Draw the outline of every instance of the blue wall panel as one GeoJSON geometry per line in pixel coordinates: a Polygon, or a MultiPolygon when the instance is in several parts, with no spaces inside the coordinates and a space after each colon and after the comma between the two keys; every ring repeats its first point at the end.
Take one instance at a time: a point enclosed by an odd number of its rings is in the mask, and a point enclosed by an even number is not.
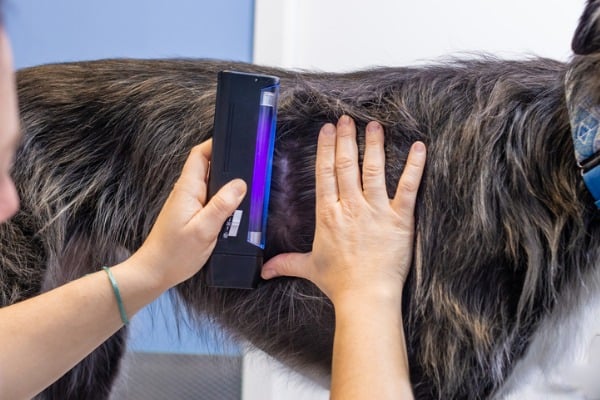
{"type": "Polygon", "coordinates": [[[5,11],[8,31],[12,41],[17,68],[51,62],[117,57],[153,58],[158,57],[204,57],[246,61],[250,61],[252,56],[253,10],[253,0],[168,0],[13,0],[6,3],[5,11]]]}

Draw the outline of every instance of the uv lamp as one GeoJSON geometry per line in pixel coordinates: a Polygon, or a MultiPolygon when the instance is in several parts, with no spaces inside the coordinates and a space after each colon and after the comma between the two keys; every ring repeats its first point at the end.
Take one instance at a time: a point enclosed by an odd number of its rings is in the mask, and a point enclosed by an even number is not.
{"type": "Polygon", "coordinates": [[[225,222],[218,237],[216,245],[206,267],[206,281],[209,286],[250,289],[256,287],[260,279],[260,273],[263,263],[263,252],[265,245],[272,164],[276,125],[277,103],[279,91],[279,78],[272,76],[251,74],[231,71],[220,71],[218,77],[212,151],[208,190],[209,199],[225,184],[234,178],[241,178],[246,182],[248,189],[246,196],[239,207],[225,222]]]}

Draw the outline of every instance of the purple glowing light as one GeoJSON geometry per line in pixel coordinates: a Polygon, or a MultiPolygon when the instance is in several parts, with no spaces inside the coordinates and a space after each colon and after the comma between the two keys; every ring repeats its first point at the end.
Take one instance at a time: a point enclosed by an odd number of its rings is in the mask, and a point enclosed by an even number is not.
{"type": "Polygon", "coordinates": [[[248,234],[247,241],[261,248],[264,248],[265,242],[265,236],[270,188],[271,175],[276,123],[276,106],[278,91],[278,85],[264,89],[261,93],[260,107],[257,127],[255,156],[253,174],[250,197],[250,208],[248,234]]]}

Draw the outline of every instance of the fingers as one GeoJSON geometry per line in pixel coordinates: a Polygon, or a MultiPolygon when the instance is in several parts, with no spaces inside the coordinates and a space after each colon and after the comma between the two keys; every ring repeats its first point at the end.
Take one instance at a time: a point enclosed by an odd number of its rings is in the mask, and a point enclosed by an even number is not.
{"type": "Polygon", "coordinates": [[[372,204],[388,205],[389,201],[386,190],[385,173],[385,164],[384,135],[382,126],[376,122],[371,122],[366,126],[365,143],[365,149],[362,170],[362,175],[363,193],[368,202],[372,204]]]}
{"type": "Polygon", "coordinates": [[[210,160],[212,151],[212,138],[205,141],[198,145],[200,149],[203,156],[208,160],[210,160]]]}
{"type": "Polygon", "coordinates": [[[392,203],[392,208],[404,218],[413,218],[416,197],[425,165],[426,157],[425,145],[421,142],[415,142],[412,146],[403,172],[400,178],[396,193],[392,203]]]}
{"type": "Polygon", "coordinates": [[[246,193],[246,185],[244,181],[240,179],[235,179],[224,186],[215,194],[202,210],[198,213],[197,218],[202,219],[202,229],[206,237],[216,237],[228,217],[232,215],[243,199],[246,193]]]}
{"type": "Polygon", "coordinates": [[[372,203],[389,204],[385,182],[385,160],[383,127],[378,123],[373,121],[366,126],[366,144],[362,172],[362,184],[358,162],[358,148],[356,142],[356,127],[353,120],[347,116],[341,116],[336,127],[331,124],[327,124],[321,129],[317,153],[317,199],[321,204],[332,203],[344,198],[348,199],[356,197],[362,192],[367,200],[372,203]]]}
{"type": "Polygon", "coordinates": [[[336,134],[336,127],[332,124],[325,124],[321,130],[318,139],[316,165],[316,179],[317,207],[337,202],[339,198],[335,170],[336,134]]]}
{"type": "Polygon", "coordinates": [[[208,146],[208,154],[210,155],[210,142],[205,142],[194,147],[191,151],[184,165],[180,176],[178,180],[178,185],[186,188],[191,191],[190,193],[200,200],[203,205],[206,201],[207,187],[206,183],[209,164],[208,157],[205,156],[208,146]]]}
{"type": "Polygon", "coordinates": [[[309,265],[310,253],[287,253],[278,255],[268,261],[263,267],[261,274],[263,279],[269,279],[281,276],[289,276],[309,279],[310,271],[309,265]]]}
{"type": "Polygon", "coordinates": [[[358,148],[356,140],[356,127],[353,120],[349,116],[345,115],[339,119],[337,124],[335,162],[335,170],[337,177],[339,196],[340,199],[349,199],[354,198],[362,193],[361,187],[360,174],[358,163],[358,148]]]}
{"type": "Polygon", "coordinates": [[[201,154],[207,160],[207,164],[206,171],[204,174],[204,180],[205,184],[202,184],[200,190],[201,188],[199,199],[201,204],[205,204],[206,200],[207,192],[207,188],[206,183],[208,179],[208,176],[210,172],[210,162],[212,150],[212,138],[203,142],[198,146],[201,154]]]}

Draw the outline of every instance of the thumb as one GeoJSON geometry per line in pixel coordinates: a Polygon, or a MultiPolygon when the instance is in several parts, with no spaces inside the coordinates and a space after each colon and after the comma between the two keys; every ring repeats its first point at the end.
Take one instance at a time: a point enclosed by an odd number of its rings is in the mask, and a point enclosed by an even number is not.
{"type": "Polygon", "coordinates": [[[281,276],[290,276],[309,279],[310,275],[310,257],[311,253],[284,253],[276,256],[269,260],[263,267],[261,275],[263,279],[269,279],[281,276]]]}
{"type": "Polygon", "coordinates": [[[232,215],[235,210],[240,204],[246,193],[246,185],[244,181],[240,179],[235,179],[224,186],[216,193],[199,213],[202,223],[203,229],[209,234],[216,237],[228,217],[232,215]]]}

